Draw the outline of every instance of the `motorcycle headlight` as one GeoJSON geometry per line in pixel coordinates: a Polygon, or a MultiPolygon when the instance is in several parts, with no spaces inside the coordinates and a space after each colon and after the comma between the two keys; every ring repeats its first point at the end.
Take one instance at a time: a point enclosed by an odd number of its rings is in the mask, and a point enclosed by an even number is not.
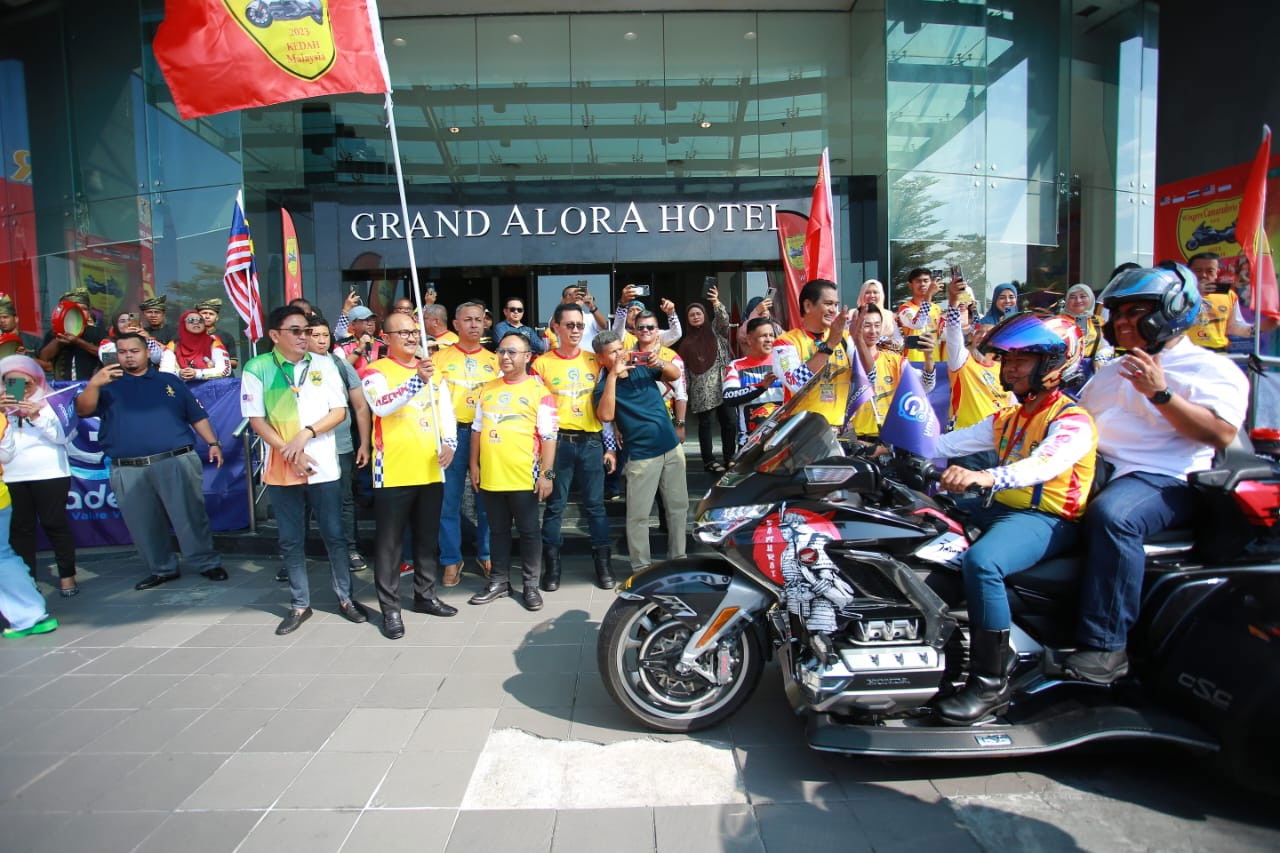
{"type": "Polygon", "coordinates": [[[697,540],[708,545],[719,545],[736,530],[753,521],[762,518],[773,509],[773,505],[762,504],[716,508],[708,510],[698,519],[694,529],[694,535],[697,540]]]}

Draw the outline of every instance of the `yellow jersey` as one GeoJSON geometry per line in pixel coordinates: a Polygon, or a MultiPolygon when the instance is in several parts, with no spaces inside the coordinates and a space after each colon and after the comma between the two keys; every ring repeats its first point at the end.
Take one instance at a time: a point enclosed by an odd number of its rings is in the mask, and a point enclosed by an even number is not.
{"type": "MultiPolygon", "coordinates": [[[[784,333],[774,344],[774,367],[786,390],[785,399],[789,400],[797,389],[809,379],[810,372],[805,365],[817,352],[818,341],[825,339],[826,331],[816,336],[801,327],[784,333]]],[[[816,393],[811,395],[804,409],[821,413],[833,427],[842,427],[847,406],[851,380],[849,352],[853,350],[853,343],[846,333],[842,346],[835,347],[828,359],[828,364],[834,364],[845,369],[832,381],[823,383],[816,393]]]]}
{"type": "Polygon", "coordinates": [[[447,381],[452,397],[453,410],[458,424],[463,425],[472,423],[477,400],[476,391],[483,385],[500,377],[497,354],[481,348],[468,352],[459,345],[453,345],[437,351],[432,358],[439,379],[447,381]]]}
{"type": "Polygon", "coordinates": [[[1051,424],[1066,419],[1078,421],[1091,437],[1090,450],[1066,471],[1047,481],[1031,487],[1003,490],[996,493],[995,500],[1016,509],[1032,509],[1071,520],[1077,520],[1083,515],[1093,483],[1096,458],[1097,435],[1093,420],[1086,410],[1062,392],[1058,391],[1035,412],[1028,417],[1021,406],[1010,406],[995,414],[993,424],[995,446],[1000,465],[1008,465],[1029,457],[1045,438],[1051,424]]]}
{"type": "Polygon", "coordinates": [[[901,355],[888,351],[878,351],[875,360],[875,373],[871,398],[863,403],[854,414],[853,421],[854,432],[860,436],[878,436],[880,427],[887,413],[901,376],[904,359],[901,355]]]}
{"type": "Polygon", "coordinates": [[[1222,350],[1228,346],[1227,327],[1236,308],[1237,294],[1233,291],[1225,294],[1212,294],[1208,296],[1202,296],[1201,308],[1195,324],[1187,332],[1188,338],[1197,345],[1214,350],[1222,350]]]}
{"type": "MultiPolygon", "coordinates": [[[[935,361],[942,361],[944,357],[940,334],[942,309],[937,303],[929,302],[926,309],[927,313],[924,317],[919,316],[924,306],[913,300],[908,300],[897,309],[896,320],[903,336],[926,334],[931,334],[937,336],[938,344],[935,350],[935,361]]],[[[914,364],[924,362],[924,354],[922,350],[907,348],[904,352],[907,360],[914,364]]]]}
{"type": "Polygon", "coordinates": [[[410,396],[404,389],[405,384],[418,374],[416,368],[403,365],[391,358],[382,358],[369,365],[361,374],[364,393],[372,409],[372,442],[373,446],[372,475],[374,488],[434,484],[444,480],[436,443],[445,437],[454,438],[456,427],[449,394],[436,392],[437,384],[425,384],[410,396]],[[432,405],[431,396],[436,393],[436,405],[432,405]]]}
{"type": "Polygon", "coordinates": [[[479,442],[480,488],[489,491],[532,491],[538,475],[539,456],[544,437],[554,439],[557,428],[555,399],[538,376],[528,375],[521,380],[510,382],[500,377],[478,389],[476,415],[472,428],[476,434],[472,440],[479,442]]]}
{"type": "Polygon", "coordinates": [[[998,376],[999,366],[985,367],[970,355],[958,370],[948,372],[948,381],[950,388],[950,423],[947,430],[959,429],[979,423],[995,412],[1015,402],[1003,387],[998,376]]]}
{"type": "Polygon", "coordinates": [[[555,398],[559,428],[592,432],[601,431],[602,426],[596,415],[592,394],[598,378],[601,374],[595,356],[581,349],[574,358],[563,358],[554,349],[537,357],[533,362],[531,371],[542,379],[555,398]]]}

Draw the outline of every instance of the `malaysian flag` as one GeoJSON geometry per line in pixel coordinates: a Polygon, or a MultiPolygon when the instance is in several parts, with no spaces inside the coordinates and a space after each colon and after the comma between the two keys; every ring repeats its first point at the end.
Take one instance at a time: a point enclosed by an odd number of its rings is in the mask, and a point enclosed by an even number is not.
{"type": "Polygon", "coordinates": [[[225,272],[223,280],[230,301],[246,326],[246,333],[249,339],[256,342],[265,335],[258,279],[249,227],[244,215],[241,194],[237,193],[227,248],[225,272]]]}

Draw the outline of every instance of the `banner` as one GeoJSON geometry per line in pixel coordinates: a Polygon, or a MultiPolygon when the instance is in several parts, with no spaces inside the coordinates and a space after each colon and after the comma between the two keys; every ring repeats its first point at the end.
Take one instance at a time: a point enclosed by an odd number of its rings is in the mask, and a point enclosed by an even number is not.
{"type": "Polygon", "coordinates": [[[45,327],[42,316],[37,268],[36,222],[25,75],[22,62],[0,59],[0,212],[0,292],[13,298],[19,329],[39,330],[45,327]]]}
{"type": "Polygon", "coordinates": [[[804,245],[805,280],[824,279],[837,283],[838,266],[833,219],[833,203],[830,176],[829,150],[824,147],[820,160],[818,175],[815,183],[804,245]]]}
{"type": "Polygon", "coordinates": [[[291,217],[286,209],[281,208],[282,229],[284,256],[284,297],[286,304],[302,297],[302,273],[296,231],[291,217]]]}
{"type": "Polygon", "coordinates": [[[181,118],[186,119],[324,95],[358,92],[377,94],[390,91],[376,0],[250,0],[241,3],[222,0],[165,0],[165,17],[154,38],[153,49],[181,118]]]}
{"type": "Polygon", "coordinates": [[[787,210],[778,210],[775,216],[781,261],[785,277],[785,290],[775,301],[775,313],[787,329],[799,328],[800,323],[798,296],[805,282],[804,250],[808,219],[804,214],[787,210]]]}
{"type": "MultiPolygon", "coordinates": [[[[1170,259],[1186,264],[1192,255],[1205,251],[1212,251],[1220,256],[1219,281],[1233,283],[1239,289],[1247,288],[1251,280],[1237,233],[1241,203],[1251,163],[1241,164],[1160,186],[1157,191],[1154,250],[1156,261],[1170,259]]],[[[1270,160],[1267,184],[1267,207],[1264,217],[1264,227],[1268,234],[1276,234],[1280,226],[1280,155],[1273,154],[1270,160]]],[[[1242,299],[1242,309],[1249,304],[1249,300],[1242,299]]]]}
{"type": "MultiPolygon", "coordinates": [[[[46,399],[70,437],[68,448],[71,471],[71,485],[67,506],[73,536],[78,547],[132,544],[121,515],[116,496],[110,485],[109,462],[98,443],[99,419],[95,417],[79,418],[74,411],[75,398],[86,382],[53,382],[54,391],[46,399]]],[[[223,443],[224,466],[220,469],[208,462],[208,446],[193,433],[193,442],[203,463],[203,494],[213,531],[241,530],[249,526],[246,469],[243,442],[231,438],[242,419],[239,406],[239,379],[227,378],[193,384],[189,387],[208,413],[211,427],[223,443]]],[[[41,532],[40,548],[49,547],[41,532]]]]}

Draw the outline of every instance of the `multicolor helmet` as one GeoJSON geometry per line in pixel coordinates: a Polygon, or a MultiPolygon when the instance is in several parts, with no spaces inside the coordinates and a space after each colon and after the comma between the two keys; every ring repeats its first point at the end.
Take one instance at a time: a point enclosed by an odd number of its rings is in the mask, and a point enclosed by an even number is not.
{"type": "Polygon", "coordinates": [[[984,354],[1001,356],[1011,353],[1028,353],[1042,356],[1031,379],[1032,392],[1050,390],[1057,387],[1078,369],[1083,351],[1082,332],[1074,321],[1066,317],[1042,312],[1021,312],[1000,321],[992,330],[980,348],[984,354]]]}

